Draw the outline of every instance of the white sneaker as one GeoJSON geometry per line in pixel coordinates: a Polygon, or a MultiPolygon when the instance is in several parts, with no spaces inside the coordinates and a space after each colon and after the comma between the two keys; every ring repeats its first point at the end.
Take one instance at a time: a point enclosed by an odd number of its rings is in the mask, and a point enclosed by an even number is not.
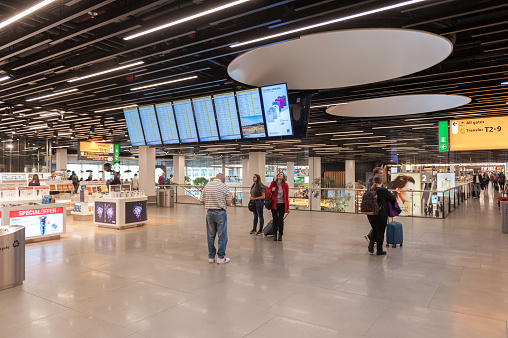
{"type": "Polygon", "coordinates": [[[217,264],[221,264],[228,263],[230,262],[230,258],[224,257],[225,258],[220,259],[222,258],[217,258],[217,264]]]}
{"type": "Polygon", "coordinates": [[[210,258],[208,259],[209,263],[212,263],[210,264],[215,263],[215,256],[214,258],[210,258]]]}

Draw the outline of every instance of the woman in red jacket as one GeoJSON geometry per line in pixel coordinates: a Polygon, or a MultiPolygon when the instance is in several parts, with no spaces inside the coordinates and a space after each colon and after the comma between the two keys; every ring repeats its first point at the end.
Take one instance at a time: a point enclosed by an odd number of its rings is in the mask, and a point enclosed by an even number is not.
{"type": "Polygon", "coordinates": [[[272,181],[268,189],[269,193],[271,194],[272,200],[271,209],[272,207],[273,225],[273,229],[274,241],[282,241],[283,232],[284,226],[284,214],[289,211],[289,187],[286,181],[286,175],[282,171],[277,174],[277,181],[272,181]]]}

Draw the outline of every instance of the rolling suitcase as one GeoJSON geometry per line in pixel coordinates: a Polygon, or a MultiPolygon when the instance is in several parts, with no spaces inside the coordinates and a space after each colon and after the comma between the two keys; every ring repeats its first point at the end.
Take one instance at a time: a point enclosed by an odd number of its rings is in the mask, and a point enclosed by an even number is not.
{"type": "Polygon", "coordinates": [[[392,222],[387,223],[386,236],[386,245],[387,247],[391,244],[394,249],[398,243],[401,247],[403,243],[403,233],[402,224],[399,222],[394,222],[392,218],[392,222]]]}
{"type": "Polygon", "coordinates": [[[263,229],[263,233],[265,236],[272,235],[273,235],[273,221],[269,221],[265,226],[263,229]]]}

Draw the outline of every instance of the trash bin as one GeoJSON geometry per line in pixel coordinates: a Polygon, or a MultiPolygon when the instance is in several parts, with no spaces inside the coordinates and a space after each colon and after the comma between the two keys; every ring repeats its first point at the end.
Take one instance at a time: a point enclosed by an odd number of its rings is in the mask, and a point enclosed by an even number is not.
{"type": "Polygon", "coordinates": [[[163,189],[159,189],[158,191],[157,189],[157,207],[165,207],[168,202],[168,193],[167,191],[163,189]]]}
{"type": "Polygon", "coordinates": [[[169,192],[168,205],[165,206],[170,207],[174,207],[175,191],[171,189],[171,190],[166,191],[169,192]]]}
{"type": "Polygon", "coordinates": [[[504,201],[501,201],[500,204],[501,211],[502,227],[502,232],[504,233],[508,233],[508,202],[504,201]]]}
{"type": "Polygon", "coordinates": [[[16,286],[22,283],[25,279],[25,228],[22,226],[0,226],[0,290],[16,286]]]}

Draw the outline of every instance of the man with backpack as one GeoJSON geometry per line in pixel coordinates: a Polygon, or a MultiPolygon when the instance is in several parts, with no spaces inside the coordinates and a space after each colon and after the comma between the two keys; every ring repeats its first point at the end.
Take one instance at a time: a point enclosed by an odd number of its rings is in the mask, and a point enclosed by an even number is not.
{"type": "Polygon", "coordinates": [[[72,173],[70,177],[70,178],[72,181],[72,183],[74,187],[74,193],[76,193],[78,188],[79,180],[78,176],[76,175],[75,171],[72,171],[72,173]]]}

